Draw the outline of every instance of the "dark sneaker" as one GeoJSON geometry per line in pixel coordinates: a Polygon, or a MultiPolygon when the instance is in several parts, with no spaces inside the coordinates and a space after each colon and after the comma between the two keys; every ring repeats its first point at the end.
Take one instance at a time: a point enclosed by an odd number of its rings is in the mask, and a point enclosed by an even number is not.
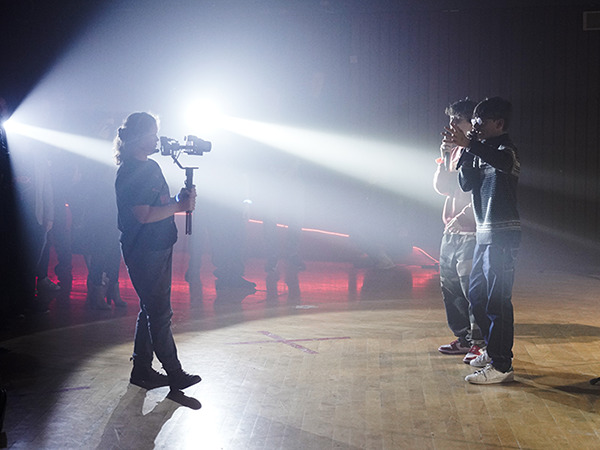
{"type": "Polygon", "coordinates": [[[43,292],[57,292],[61,290],[60,286],[55,283],[48,278],[49,277],[45,277],[43,278],[38,280],[37,283],[37,287],[38,291],[43,292]]]}
{"type": "Polygon", "coordinates": [[[443,345],[438,348],[439,352],[444,354],[455,355],[464,354],[468,354],[471,347],[469,344],[465,345],[460,342],[461,341],[457,339],[449,344],[443,345]]]}
{"type": "Polygon", "coordinates": [[[172,373],[168,375],[169,385],[172,390],[182,390],[187,388],[200,382],[202,377],[195,375],[189,374],[182,370],[178,371],[179,372],[172,373]]]}
{"type": "Polygon", "coordinates": [[[120,294],[120,290],[119,283],[113,283],[108,286],[106,293],[106,302],[109,306],[111,304],[111,300],[115,305],[115,307],[122,308],[126,308],[127,304],[122,298],[120,294]]]}
{"type": "Polygon", "coordinates": [[[169,385],[169,380],[167,375],[162,374],[151,368],[147,368],[141,369],[134,367],[131,374],[130,379],[130,383],[145,389],[149,390],[169,385]]]}

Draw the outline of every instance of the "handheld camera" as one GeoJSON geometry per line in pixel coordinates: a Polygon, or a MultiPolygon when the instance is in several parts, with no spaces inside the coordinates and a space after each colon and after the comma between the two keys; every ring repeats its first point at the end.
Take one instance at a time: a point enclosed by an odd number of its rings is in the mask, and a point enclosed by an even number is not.
{"type": "MultiPolygon", "coordinates": [[[[181,145],[177,140],[162,136],[160,138],[160,153],[164,156],[171,156],[175,164],[186,172],[185,188],[189,189],[193,188],[193,172],[197,167],[183,167],[178,159],[182,152],[191,155],[196,155],[201,156],[206,152],[210,152],[212,148],[212,143],[201,139],[193,135],[189,135],[184,138],[185,144],[181,145]]],[[[192,211],[186,211],[186,235],[192,235],[192,211]]]]}
{"type": "Polygon", "coordinates": [[[182,152],[192,155],[202,156],[206,152],[210,152],[212,148],[212,142],[204,140],[192,135],[189,135],[184,137],[185,144],[181,145],[177,140],[162,136],[160,138],[160,153],[164,156],[172,156],[182,152]]]}

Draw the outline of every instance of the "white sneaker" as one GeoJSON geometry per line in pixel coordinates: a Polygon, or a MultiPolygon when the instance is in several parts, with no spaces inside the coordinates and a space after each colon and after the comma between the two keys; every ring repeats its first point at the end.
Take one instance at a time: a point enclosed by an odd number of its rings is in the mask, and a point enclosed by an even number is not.
{"type": "Polygon", "coordinates": [[[483,368],[487,366],[487,365],[491,363],[491,359],[488,355],[487,350],[484,350],[483,352],[469,362],[471,366],[483,368]]]}
{"type": "Polygon", "coordinates": [[[505,383],[514,381],[514,371],[512,368],[507,372],[501,372],[494,368],[491,364],[487,364],[483,369],[478,370],[472,374],[466,376],[464,381],[474,384],[490,384],[505,383]]]}

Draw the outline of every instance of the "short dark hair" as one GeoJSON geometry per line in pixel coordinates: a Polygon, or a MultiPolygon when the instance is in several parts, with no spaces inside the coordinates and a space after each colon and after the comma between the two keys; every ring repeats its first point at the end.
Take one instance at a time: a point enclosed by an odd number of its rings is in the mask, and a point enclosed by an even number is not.
{"type": "Polygon", "coordinates": [[[451,117],[454,116],[469,120],[472,118],[473,112],[477,104],[476,102],[471,100],[467,97],[467,98],[455,102],[450,104],[445,110],[445,114],[451,117]]]}
{"type": "Polygon", "coordinates": [[[475,108],[473,115],[482,119],[494,119],[492,120],[504,119],[504,124],[503,129],[504,131],[508,130],[512,116],[512,106],[510,102],[500,97],[490,97],[492,98],[487,98],[479,103],[475,108]]]}

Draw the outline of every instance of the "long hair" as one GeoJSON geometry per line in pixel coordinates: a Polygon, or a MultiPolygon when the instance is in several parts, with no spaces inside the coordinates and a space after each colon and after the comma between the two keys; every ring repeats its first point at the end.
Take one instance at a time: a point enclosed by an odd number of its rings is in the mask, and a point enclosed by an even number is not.
{"type": "Polygon", "coordinates": [[[159,123],[158,118],[151,114],[144,112],[136,112],[129,115],[117,131],[117,135],[114,141],[114,147],[116,163],[119,165],[125,160],[131,157],[131,152],[139,140],[150,132],[154,126],[158,127],[159,123]]]}

